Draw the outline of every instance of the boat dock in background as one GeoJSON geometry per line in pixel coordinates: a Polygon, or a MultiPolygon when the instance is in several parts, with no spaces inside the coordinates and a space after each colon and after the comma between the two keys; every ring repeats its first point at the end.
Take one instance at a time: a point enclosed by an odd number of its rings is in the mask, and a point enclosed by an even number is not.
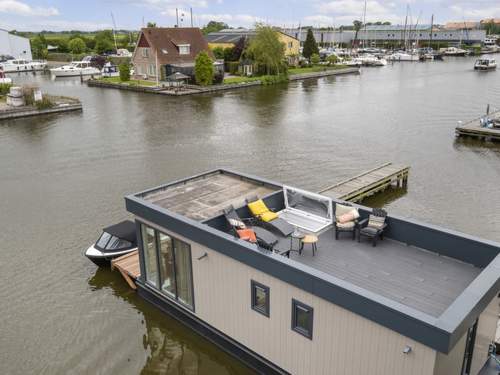
{"type": "Polygon", "coordinates": [[[462,124],[459,124],[456,128],[456,136],[468,136],[478,138],[496,140],[500,140],[500,127],[492,127],[492,128],[481,126],[481,121],[487,118],[493,122],[500,125],[500,110],[487,115],[462,124]]]}
{"type": "Polygon", "coordinates": [[[325,188],[318,193],[332,198],[355,202],[361,201],[365,198],[387,189],[390,185],[395,185],[399,187],[406,187],[408,179],[410,167],[398,165],[388,162],[370,170],[348,179],[325,188]]]}

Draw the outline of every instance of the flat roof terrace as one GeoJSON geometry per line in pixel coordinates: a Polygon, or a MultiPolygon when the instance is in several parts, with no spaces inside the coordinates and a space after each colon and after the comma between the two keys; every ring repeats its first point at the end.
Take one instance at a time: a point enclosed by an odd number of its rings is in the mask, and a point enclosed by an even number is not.
{"type": "MultiPolygon", "coordinates": [[[[408,246],[400,242],[386,238],[374,247],[366,240],[359,243],[351,239],[349,235],[341,236],[339,240],[335,240],[333,228],[319,235],[315,257],[307,244],[301,255],[293,250],[289,257],[295,261],[318,270],[372,292],[438,318],[480,273],[481,269],[469,264],[412,246],[408,246]]],[[[282,237],[276,247],[282,250],[290,248],[290,239],[282,237]]],[[[297,239],[293,247],[297,249],[297,239]]]]}
{"type": "Polygon", "coordinates": [[[222,209],[232,204],[233,206],[238,207],[245,205],[245,198],[255,195],[262,197],[281,189],[281,187],[237,175],[228,172],[216,171],[211,173],[198,176],[190,179],[172,183],[164,187],[151,190],[141,194],[142,199],[166,209],[194,220],[201,221],[208,219],[221,214],[222,209]]]}

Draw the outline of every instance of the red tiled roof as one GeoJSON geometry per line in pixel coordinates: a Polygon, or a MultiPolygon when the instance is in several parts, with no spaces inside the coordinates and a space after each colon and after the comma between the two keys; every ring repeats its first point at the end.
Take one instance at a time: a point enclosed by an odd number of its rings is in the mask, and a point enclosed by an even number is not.
{"type": "Polygon", "coordinates": [[[208,46],[207,42],[199,28],[166,28],[155,27],[151,28],[145,28],[141,29],[141,35],[139,39],[139,45],[142,41],[143,36],[151,48],[158,52],[158,64],[193,63],[197,55],[202,51],[206,51],[213,60],[214,57],[208,46]],[[178,47],[179,44],[190,44],[190,54],[180,55],[178,47]]]}

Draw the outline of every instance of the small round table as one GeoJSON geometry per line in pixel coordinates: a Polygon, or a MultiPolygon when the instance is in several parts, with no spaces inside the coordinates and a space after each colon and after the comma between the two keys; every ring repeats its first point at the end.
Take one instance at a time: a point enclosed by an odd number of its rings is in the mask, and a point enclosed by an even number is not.
{"type": "Polygon", "coordinates": [[[290,236],[290,251],[298,251],[299,253],[301,252],[302,244],[301,240],[305,237],[305,234],[304,234],[297,229],[295,229],[293,233],[290,236]],[[293,240],[296,239],[299,241],[299,248],[298,250],[294,250],[293,247],[293,240]]]}
{"type": "Polygon", "coordinates": [[[317,252],[317,247],[318,237],[314,235],[310,234],[308,234],[303,237],[301,241],[302,243],[302,245],[299,251],[299,254],[301,254],[301,252],[305,244],[310,244],[312,249],[313,255],[314,257],[316,250],[317,252]]]}

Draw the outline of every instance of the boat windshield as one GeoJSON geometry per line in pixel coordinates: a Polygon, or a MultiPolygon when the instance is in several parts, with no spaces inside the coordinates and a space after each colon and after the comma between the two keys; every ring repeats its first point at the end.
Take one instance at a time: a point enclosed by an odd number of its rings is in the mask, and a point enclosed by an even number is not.
{"type": "Polygon", "coordinates": [[[106,232],[103,232],[101,236],[96,243],[96,247],[101,249],[110,250],[115,250],[124,249],[132,247],[132,243],[126,240],[121,239],[106,232]]]}

